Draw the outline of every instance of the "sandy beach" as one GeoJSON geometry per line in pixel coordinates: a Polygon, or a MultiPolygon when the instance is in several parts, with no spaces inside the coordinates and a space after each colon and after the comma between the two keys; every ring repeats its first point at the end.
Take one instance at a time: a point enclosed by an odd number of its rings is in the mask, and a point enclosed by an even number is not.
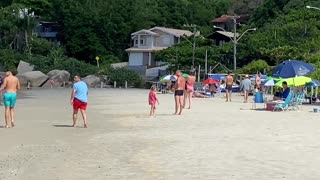
{"type": "MultiPolygon", "coordinates": [[[[72,123],[71,116],[72,108],[69,103],[70,89],[41,89],[21,92],[16,109],[16,128],[3,129],[3,106],[1,106],[0,117],[1,122],[0,135],[1,144],[0,157],[0,180],[97,180],[163,180],[267,180],[316,180],[320,178],[320,173],[318,169],[320,165],[320,120],[319,115],[311,110],[319,105],[303,106],[303,111],[273,112],[258,110],[250,110],[252,103],[244,104],[242,97],[237,94],[233,96],[233,102],[227,103],[220,97],[205,99],[194,99],[194,104],[192,110],[185,110],[182,116],[171,115],[174,111],[173,94],[159,94],[160,105],[157,110],[157,118],[148,118],[149,108],[147,101],[148,90],[126,89],[89,89],[88,129],[82,128],[82,119],[78,120],[78,128],[69,127],[72,123]]],[[[260,103],[257,108],[263,108],[260,103]]]]}

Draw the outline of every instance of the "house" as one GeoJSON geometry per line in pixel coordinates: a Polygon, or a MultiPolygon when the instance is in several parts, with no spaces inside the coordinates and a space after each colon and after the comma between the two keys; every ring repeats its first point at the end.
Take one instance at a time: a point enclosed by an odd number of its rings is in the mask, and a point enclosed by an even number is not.
{"type": "Polygon", "coordinates": [[[167,66],[161,66],[161,62],[155,60],[155,52],[160,51],[179,43],[184,36],[190,36],[194,33],[186,30],[175,29],[162,27],[156,27],[149,29],[143,29],[139,31],[135,32],[131,34],[131,47],[125,50],[128,53],[129,59],[128,65],[129,69],[134,70],[146,79],[151,79],[155,78],[156,71],[166,70],[167,66]]]}
{"type": "MultiPolygon", "coordinates": [[[[227,42],[229,42],[234,39],[234,34],[233,32],[221,31],[217,31],[213,33],[208,35],[207,37],[206,35],[206,38],[211,39],[215,41],[217,46],[220,46],[227,42]]],[[[239,33],[236,33],[236,36],[239,37],[239,33]]]]}
{"type": "MultiPolygon", "coordinates": [[[[233,38],[234,40],[234,35],[233,31],[234,25],[234,20],[235,18],[237,25],[237,29],[240,25],[248,22],[248,15],[238,15],[240,16],[232,15],[222,15],[221,17],[214,19],[211,21],[216,27],[217,25],[217,31],[205,37],[216,41],[216,45],[219,46],[227,42],[230,42],[233,38]]],[[[239,37],[239,35],[240,34],[236,33],[236,36],[239,37]]]]}
{"type": "Polygon", "coordinates": [[[38,37],[46,39],[50,41],[54,41],[54,42],[58,41],[57,35],[58,33],[59,28],[57,23],[55,22],[50,22],[40,21],[38,25],[35,30],[35,32],[38,37]]]}
{"type": "Polygon", "coordinates": [[[155,52],[163,50],[176,44],[180,42],[181,38],[184,36],[191,36],[193,33],[189,31],[162,27],[156,27],[149,29],[143,29],[139,31],[135,32],[131,34],[131,47],[125,50],[129,56],[129,68],[138,72],[142,75],[146,72],[146,69],[156,67],[161,65],[161,62],[157,62],[155,59],[155,52]]]}

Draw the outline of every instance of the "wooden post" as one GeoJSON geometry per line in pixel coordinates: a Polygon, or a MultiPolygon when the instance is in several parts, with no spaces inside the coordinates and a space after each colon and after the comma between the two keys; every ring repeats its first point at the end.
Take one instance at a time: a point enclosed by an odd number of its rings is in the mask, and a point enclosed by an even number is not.
{"type": "Polygon", "coordinates": [[[199,64],[198,75],[198,82],[200,82],[200,76],[201,66],[199,64]]]}
{"type": "Polygon", "coordinates": [[[100,83],[101,88],[103,88],[103,81],[101,81],[101,85],[100,83]]]}
{"type": "Polygon", "coordinates": [[[127,81],[125,81],[125,87],[127,90],[127,81]]]}
{"type": "Polygon", "coordinates": [[[115,80],[114,82],[114,88],[116,88],[116,86],[117,82],[115,80]]]}

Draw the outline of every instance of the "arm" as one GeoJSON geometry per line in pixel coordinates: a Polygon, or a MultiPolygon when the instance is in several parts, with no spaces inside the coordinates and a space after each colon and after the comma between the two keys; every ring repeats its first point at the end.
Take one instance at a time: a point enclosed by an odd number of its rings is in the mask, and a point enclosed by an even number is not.
{"type": "Polygon", "coordinates": [[[20,90],[20,83],[18,78],[17,81],[17,90],[20,90]]]}
{"type": "Polygon", "coordinates": [[[73,88],[71,93],[71,97],[70,102],[72,106],[74,98],[76,91],[76,90],[77,89],[73,88]]]}
{"type": "Polygon", "coordinates": [[[6,88],[7,82],[6,78],[5,80],[4,78],[4,82],[0,89],[0,91],[2,91],[6,88]]]}

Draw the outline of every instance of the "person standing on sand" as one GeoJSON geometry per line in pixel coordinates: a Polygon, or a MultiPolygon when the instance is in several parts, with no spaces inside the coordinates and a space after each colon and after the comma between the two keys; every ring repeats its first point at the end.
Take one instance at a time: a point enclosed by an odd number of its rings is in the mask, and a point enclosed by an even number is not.
{"type": "Polygon", "coordinates": [[[245,79],[242,80],[241,85],[241,90],[243,90],[244,94],[244,103],[247,103],[248,101],[249,91],[250,93],[251,87],[251,80],[250,80],[248,75],[245,75],[245,79]]]}
{"type": "Polygon", "coordinates": [[[13,127],[15,126],[14,121],[14,108],[16,103],[17,95],[17,91],[20,90],[20,84],[18,78],[14,76],[11,70],[8,70],[6,73],[6,77],[2,86],[0,89],[0,91],[5,90],[5,92],[3,98],[5,109],[5,128],[9,128],[8,123],[10,118],[11,122],[11,127],[13,127]]]}
{"type": "Polygon", "coordinates": [[[73,89],[71,95],[71,105],[73,105],[73,127],[76,127],[76,125],[78,110],[80,109],[81,114],[83,119],[84,124],[84,128],[87,128],[87,119],[86,112],[87,104],[88,88],[86,83],[80,80],[80,76],[75,76],[74,78],[74,82],[73,89]]]}
{"type": "Polygon", "coordinates": [[[228,74],[226,77],[225,87],[226,95],[226,102],[230,101],[231,103],[232,88],[233,83],[234,79],[232,75],[231,75],[229,71],[228,74]]]}
{"type": "Polygon", "coordinates": [[[175,114],[177,115],[181,115],[184,104],[184,96],[185,84],[186,82],[184,77],[182,77],[182,74],[180,70],[177,70],[176,73],[177,79],[174,86],[174,90],[175,104],[175,114]]]}
{"type": "Polygon", "coordinates": [[[255,82],[256,87],[260,92],[261,88],[261,73],[259,72],[258,71],[256,75],[255,82]]]}
{"type": "Polygon", "coordinates": [[[190,71],[190,75],[188,77],[186,81],[186,93],[184,97],[184,106],[182,107],[185,107],[186,103],[187,98],[189,102],[189,106],[188,109],[191,109],[192,100],[192,96],[194,91],[194,84],[196,80],[195,73],[195,71],[190,71]]]}
{"type": "Polygon", "coordinates": [[[148,102],[149,100],[149,105],[151,106],[150,113],[150,117],[155,116],[156,104],[157,102],[159,106],[159,102],[156,94],[156,87],[154,86],[152,86],[149,93],[149,97],[148,102]]]}

